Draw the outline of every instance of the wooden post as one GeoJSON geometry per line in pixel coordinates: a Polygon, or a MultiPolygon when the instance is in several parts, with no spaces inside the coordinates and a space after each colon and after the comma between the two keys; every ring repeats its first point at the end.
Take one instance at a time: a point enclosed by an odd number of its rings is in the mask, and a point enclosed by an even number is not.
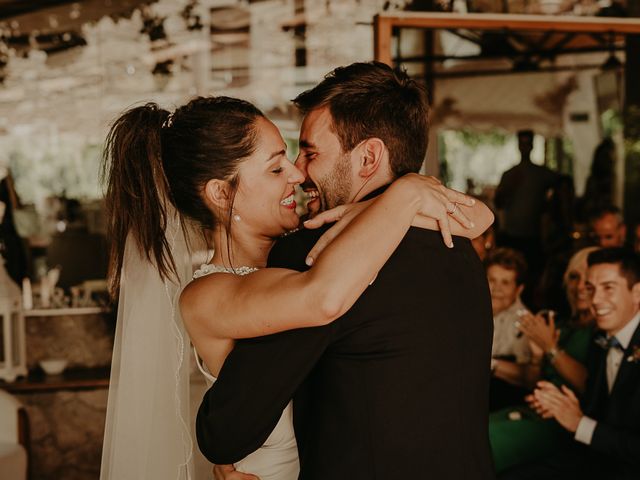
{"type": "MultiPolygon", "coordinates": [[[[640,105],[640,67],[640,35],[626,35],[625,95],[624,110],[624,133],[627,150],[625,154],[624,183],[624,212],[625,220],[628,226],[627,230],[630,235],[633,231],[632,227],[640,222],[640,148],[640,105]]],[[[640,2],[628,2],[629,14],[634,17],[640,17],[640,2]]]]}
{"type": "Polygon", "coordinates": [[[374,16],[374,59],[393,67],[393,61],[391,51],[392,23],[391,19],[382,17],[379,15],[374,16]]]}

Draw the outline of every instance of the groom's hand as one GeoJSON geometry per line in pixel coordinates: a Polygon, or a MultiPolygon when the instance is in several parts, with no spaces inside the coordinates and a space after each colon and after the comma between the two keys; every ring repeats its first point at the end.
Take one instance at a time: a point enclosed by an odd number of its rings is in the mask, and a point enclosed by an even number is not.
{"type": "Polygon", "coordinates": [[[234,465],[214,465],[213,471],[214,479],[217,480],[260,480],[257,476],[236,471],[234,465]]]}

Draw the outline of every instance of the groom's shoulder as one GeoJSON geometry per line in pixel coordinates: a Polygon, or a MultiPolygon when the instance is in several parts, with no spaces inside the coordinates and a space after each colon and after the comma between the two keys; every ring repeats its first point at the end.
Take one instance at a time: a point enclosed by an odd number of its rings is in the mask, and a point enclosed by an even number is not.
{"type": "Polygon", "coordinates": [[[421,265],[421,268],[433,269],[439,266],[454,269],[463,269],[486,281],[486,274],[483,266],[469,238],[453,235],[454,248],[446,247],[441,231],[436,231],[411,227],[396,251],[395,257],[406,264],[421,265]]]}
{"type": "MultiPolygon", "coordinates": [[[[437,230],[432,230],[415,227],[411,227],[407,232],[403,240],[402,245],[408,248],[417,248],[432,247],[435,254],[438,250],[449,251],[448,247],[446,247],[441,231],[437,230]]],[[[472,249],[471,241],[468,238],[455,235],[453,237],[454,245],[464,250],[472,249]]]]}
{"type": "Polygon", "coordinates": [[[301,271],[309,269],[304,262],[308,253],[320,237],[330,226],[324,226],[320,228],[312,230],[303,228],[280,238],[276,241],[269,255],[268,264],[271,267],[289,268],[301,271]]]}

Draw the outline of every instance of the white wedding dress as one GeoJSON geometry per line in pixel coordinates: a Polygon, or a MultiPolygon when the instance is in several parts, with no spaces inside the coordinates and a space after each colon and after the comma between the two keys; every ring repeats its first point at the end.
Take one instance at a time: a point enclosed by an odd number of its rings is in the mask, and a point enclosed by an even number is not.
{"type": "MultiPolygon", "coordinates": [[[[297,447],[293,425],[293,419],[292,402],[290,401],[284,410],[276,426],[263,445],[259,449],[235,464],[236,471],[253,474],[263,480],[297,480],[299,472],[299,463],[297,447]]],[[[256,268],[246,267],[240,267],[233,270],[223,267],[208,264],[204,264],[194,274],[194,279],[213,273],[225,273],[243,275],[253,272],[256,268]]],[[[216,380],[201,362],[199,357],[194,347],[197,365],[207,380],[211,385],[216,380]]]]}

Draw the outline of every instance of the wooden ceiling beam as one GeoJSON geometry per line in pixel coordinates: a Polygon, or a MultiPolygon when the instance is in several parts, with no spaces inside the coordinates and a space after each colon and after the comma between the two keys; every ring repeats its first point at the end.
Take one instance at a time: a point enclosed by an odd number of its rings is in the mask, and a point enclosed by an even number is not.
{"type": "MultiPolygon", "coordinates": [[[[615,44],[616,35],[640,34],[640,19],[632,18],[590,17],[580,17],[541,15],[485,14],[463,14],[428,12],[395,12],[378,14],[374,18],[374,59],[391,65],[395,64],[391,50],[393,30],[397,28],[419,28],[429,30],[443,29],[448,31],[460,29],[470,31],[493,32],[522,37],[522,33],[529,32],[542,33],[543,44],[555,34],[570,34],[574,37],[584,34],[603,39],[610,37],[615,44]]],[[[564,46],[568,43],[572,46],[573,38],[566,36],[558,43],[565,48],[552,48],[554,54],[561,54],[569,49],[564,46]]],[[[527,55],[526,50],[520,54],[527,55]]]]}
{"type": "Polygon", "coordinates": [[[534,31],[548,31],[594,33],[614,32],[626,34],[640,34],[640,19],[601,17],[581,17],[541,15],[489,14],[460,14],[429,12],[395,12],[388,14],[378,14],[374,19],[374,23],[387,23],[394,27],[411,28],[442,29],[503,30],[534,31]]]}
{"type": "Polygon", "coordinates": [[[65,4],[73,3],[78,0],[0,0],[0,19],[5,19],[24,14],[26,14],[47,8],[65,4]]]}

